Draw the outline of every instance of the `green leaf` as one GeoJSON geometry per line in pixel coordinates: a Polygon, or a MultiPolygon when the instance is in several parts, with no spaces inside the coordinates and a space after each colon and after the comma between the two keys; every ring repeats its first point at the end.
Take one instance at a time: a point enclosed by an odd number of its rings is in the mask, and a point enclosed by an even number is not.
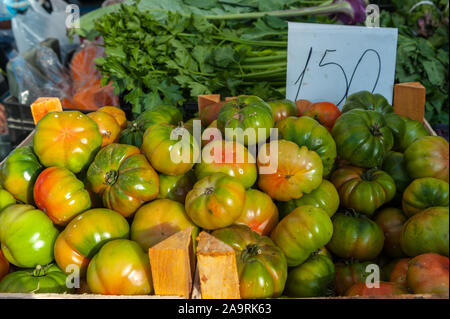
{"type": "Polygon", "coordinates": [[[445,67],[437,60],[431,60],[433,61],[425,60],[427,61],[423,61],[423,65],[428,78],[432,85],[440,86],[444,85],[445,81],[445,67]]]}

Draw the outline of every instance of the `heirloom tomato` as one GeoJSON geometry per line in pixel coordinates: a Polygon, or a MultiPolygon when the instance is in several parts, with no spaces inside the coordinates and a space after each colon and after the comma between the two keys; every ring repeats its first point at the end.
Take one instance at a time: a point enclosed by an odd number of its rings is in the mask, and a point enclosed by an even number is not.
{"type": "Polygon", "coordinates": [[[235,225],[230,227],[217,230],[211,234],[230,246],[235,250],[238,269],[240,292],[240,298],[269,298],[281,296],[285,286],[287,275],[287,266],[286,259],[282,251],[268,237],[259,235],[246,226],[242,225],[235,225]]]}
{"type": "Polygon", "coordinates": [[[271,238],[283,251],[287,258],[288,266],[293,267],[301,264],[308,259],[311,254],[325,245],[330,241],[333,233],[333,224],[326,212],[320,208],[309,205],[298,207],[281,220],[271,233],[271,238]]]}
{"type": "Polygon", "coordinates": [[[406,222],[407,218],[400,209],[394,208],[385,208],[377,213],[375,220],[376,223],[380,226],[384,233],[385,238],[384,245],[384,252],[390,257],[395,258],[399,258],[404,256],[400,243],[401,233],[403,224],[406,222]]]}
{"type": "Polygon", "coordinates": [[[303,115],[310,107],[313,103],[311,101],[303,99],[300,99],[295,102],[297,108],[297,112],[298,116],[303,116],[303,115]]]}
{"type": "Polygon", "coordinates": [[[406,255],[413,257],[425,253],[437,253],[448,257],[449,253],[449,207],[431,207],[413,216],[407,220],[402,229],[401,242],[402,249],[406,255]]]}
{"type": "Polygon", "coordinates": [[[146,204],[139,208],[135,215],[131,225],[131,239],[136,242],[146,251],[151,247],[174,234],[190,226],[194,226],[193,237],[194,242],[198,230],[186,214],[184,205],[175,201],[167,199],[159,199],[146,204]]]}
{"type": "Polygon", "coordinates": [[[65,168],[61,167],[49,167],[42,172],[37,179],[34,188],[34,199],[38,208],[45,212],[55,225],[66,225],[72,218],[86,210],[91,209],[91,203],[90,196],[84,185],[72,172],[65,168]]]}
{"type": "Polygon", "coordinates": [[[8,192],[7,190],[3,189],[2,188],[0,184],[0,211],[7,207],[8,206],[16,203],[16,201],[13,195],[8,192]]]}
{"type": "Polygon", "coordinates": [[[202,138],[201,142],[202,148],[211,142],[218,140],[221,140],[222,138],[221,132],[218,130],[217,125],[217,120],[215,120],[204,130],[202,132],[202,138]]]}
{"type": "Polygon", "coordinates": [[[261,235],[268,235],[278,222],[278,208],[267,194],[255,189],[250,189],[246,191],[245,203],[243,211],[239,218],[234,222],[237,224],[242,224],[246,225],[256,232],[261,235]]]}
{"type": "Polygon", "coordinates": [[[419,139],[412,143],[406,150],[404,154],[405,156],[406,168],[410,177],[414,179],[425,177],[432,177],[444,180],[448,183],[449,181],[449,144],[443,137],[437,136],[427,136],[419,139]]]}
{"type": "Polygon", "coordinates": [[[50,264],[45,266],[37,265],[35,269],[18,270],[7,275],[0,283],[0,293],[70,293],[74,290],[69,288],[66,286],[67,275],[63,272],[54,264],[50,264]]]}
{"type": "Polygon", "coordinates": [[[178,127],[168,124],[155,124],[147,129],[143,137],[143,143],[141,149],[153,167],[159,172],[168,175],[181,175],[192,169],[200,154],[200,149],[198,143],[188,131],[182,126],[178,127]]]}
{"type": "Polygon", "coordinates": [[[105,106],[100,108],[96,111],[107,113],[113,116],[116,121],[119,125],[121,129],[123,129],[127,128],[127,120],[126,115],[124,111],[118,107],[112,106],[105,106]]]}
{"type": "Polygon", "coordinates": [[[255,96],[250,96],[242,95],[225,103],[220,110],[217,120],[217,126],[227,140],[235,140],[244,145],[253,145],[265,142],[270,135],[271,129],[274,125],[274,120],[271,107],[259,97],[255,96]],[[250,129],[250,135],[241,134],[237,134],[233,136],[227,136],[226,128],[237,130],[235,129],[241,129],[243,134],[248,129],[250,129]]]}
{"type": "Polygon", "coordinates": [[[258,155],[259,178],[258,183],[259,188],[275,200],[282,201],[288,201],[292,199],[299,199],[305,194],[309,194],[322,184],[323,167],[322,162],[319,156],[316,152],[308,150],[306,146],[300,147],[292,141],[280,140],[263,145],[258,155]]]}
{"type": "Polygon", "coordinates": [[[257,170],[256,161],[253,155],[243,145],[233,141],[217,140],[219,141],[214,141],[205,146],[202,151],[202,162],[196,165],[195,172],[197,179],[201,179],[214,173],[220,172],[236,178],[242,183],[245,188],[249,188],[253,186],[257,179],[257,170]]]}
{"type": "Polygon", "coordinates": [[[226,102],[222,101],[220,102],[214,103],[214,102],[208,105],[206,105],[202,107],[199,106],[199,110],[198,115],[201,121],[203,126],[209,126],[212,122],[216,121],[221,108],[226,102]]]}
{"type": "Polygon", "coordinates": [[[410,261],[407,273],[407,283],[411,290],[416,294],[440,294],[449,296],[449,258],[433,253],[428,253],[417,256],[410,261]]]}
{"type": "Polygon", "coordinates": [[[312,255],[312,256],[302,264],[290,270],[289,271],[286,284],[286,294],[290,297],[296,297],[300,298],[311,297],[320,297],[329,295],[332,290],[336,275],[335,271],[335,267],[331,259],[325,256],[319,255],[312,255]]]}
{"type": "Polygon", "coordinates": [[[129,237],[129,225],[125,218],[117,212],[107,209],[98,208],[89,210],[77,216],[66,226],[64,230],[58,237],[54,246],[54,251],[55,259],[59,267],[65,272],[68,266],[73,264],[80,267],[80,275],[84,276],[86,269],[90,260],[103,244],[110,240],[129,237]]]}
{"type": "Polygon", "coordinates": [[[352,94],[348,97],[342,111],[343,113],[348,112],[354,109],[372,110],[380,113],[385,114],[394,113],[393,107],[389,104],[386,98],[380,94],[373,94],[368,91],[361,91],[352,94]]]}
{"type": "Polygon", "coordinates": [[[157,197],[159,190],[159,177],[147,160],[137,147],[130,145],[116,144],[112,144],[103,148],[96,156],[94,161],[90,166],[87,173],[87,185],[93,192],[102,196],[104,206],[108,208],[116,211],[126,217],[130,216],[144,203],[157,197]]]}
{"type": "Polygon", "coordinates": [[[409,266],[410,258],[403,258],[399,260],[398,260],[395,265],[391,272],[389,277],[389,281],[395,283],[399,284],[408,289],[407,278],[407,274],[409,266]]]}
{"type": "Polygon", "coordinates": [[[407,216],[410,217],[428,208],[441,206],[442,207],[449,207],[449,184],[446,182],[435,178],[429,177],[427,178],[422,178],[414,180],[406,189],[403,194],[402,205],[404,211],[407,216]]]}
{"type": "Polygon", "coordinates": [[[338,107],[334,104],[329,102],[320,102],[311,104],[309,108],[301,115],[303,116],[307,116],[312,118],[319,122],[319,123],[325,127],[331,132],[332,129],[337,119],[341,116],[341,112],[338,107]]]}
{"type": "Polygon", "coordinates": [[[285,119],[277,123],[276,128],[278,127],[280,139],[291,141],[295,143],[300,147],[305,146],[310,150],[315,151],[321,158],[323,165],[323,175],[328,176],[333,168],[336,157],[336,145],[331,135],[326,128],[321,125],[315,120],[309,117],[305,116],[300,118],[290,117],[285,119]]]}
{"type": "Polygon", "coordinates": [[[392,177],[396,184],[397,196],[401,199],[403,193],[406,188],[410,183],[412,181],[408,174],[406,168],[406,164],[404,154],[398,152],[390,151],[386,156],[383,161],[382,170],[392,177]]]}
{"type": "Polygon", "coordinates": [[[365,170],[358,167],[348,166],[336,170],[331,177],[331,181],[337,189],[340,196],[342,206],[370,216],[380,207],[393,199],[396,193],[395,181],[385,172],[380,170],[374,169],[365,170]]]}
{"type": "Polygon", "coordinates": [[[286,99],[282,100],[270,101],[266,103],[271,107],[273,117],[275,122],[279,121],[285,118],[292,116],[297,116],[297,108],[294,102],[293,102],[289,100],[286,99]]]}
{"type": "Polygon", "coordinates": [[[162,199],[166,198],[177,201],[184,204],[187,193],[192,189],[196,181],[194,172],[191,170],[184,174],[176,176],[160,174],[159,177],[159,193],[157,198],[162,199]]]}
{"type": "Polygon", "coordinates": [[[66,168],[74,173],[78,173],[85,168],[91,163],[102,144],[102,137],[99,131],[98,125],[92,119],[78,111],[65,111],[63,112],[52,112],[47,114],[38,122],[33,139],[34,151],[43,165],[47,167],[52,166],[61,166],[66,168]]]}
{"type": "Polygon", "coordinates": [[[125,239],[115,239],[104,244],[89,264],[87,271],[87,281],[90,291],[95,294],[116,295],[147,295],[153,293],[152,279],[148,254],[142,250],[140,246],[135,242],[125,239]]]}
{"type": "Polygon", "coordinates": [[[5,189],[14,196],[14,198],[26,204],[30,204],[34,203],[33,198],[33,188],[35,181],[43,168],[33,151],[32,146],[26,146],[24,147],[19,147],[12,151],[0,166],[0,182],[5,189]]]}
{"type": "Polygon", "coordinates": [[[0,249],[0,282],[4,276],[8,274],[9,270],[9,264],[8,260],[4,257],[2,252],[0,249]]]}
{"type": "Polygon", "coordinates": [[[394,113],[384,115],[388,125],[391,129],[393,133],[394,139],[394,145],[393,149],[403,153],[413,142],[422,137],[429,135],[422,123],[394,113]]]}
{"type": "Polygon", "coordinates": [[[187,214],[195,224],[203,228],[211,230],[229,226],[235,222],[241,215],[243,211],[245,203],[246,192],[244,187],[237,178],[229,176],[223,173],[215,173],[200,180],[196,183],[191,191],[187,194],[185,204],[187,214]]]}
{"type": "Polygon", "coordinates": [[[59,232],[45,213],[30,205],[19,204],[15,204],[9,206],[0,212],[0,236],[1,248],[5,258],[11,263],[22,268],[33,268],[39,265],[45,265],[50,263],[53,259],[54,244],[59,232]]]}
{"type": "Polygon", "coordinates": [[[118,142],[121,129],[119,124],[112,115],[105,112],[95,111],[97,112],[92,112],[86,115],[98,124],[99,131],[102,137],[102,147],[118,142]]]}
{"type": "Polygon", "coordinates": [[[150,110],[147,110],[140,114],[120,135],[119,143],[123,144],[127,144],[136,146],[140,148],[143,142],[143,136],[147,128],[155,124],[159,124],[163,123],[168,124],[177,125],[182,122],[183,118],[181,111],[177,108],[173,106],[166,106],[160,106],[150,110]]]}
{"type": "Polygon", "coordinates": [[[384,235],[382,229],[374,221],[370,220],[367,216],[353,212],[347,212],[343,213],[339,213],[333,216],[333,235],[327,246],[327,247],[333,254],[345,259],[352,258],[363,261],[373,259],[377,257],[383,249],[384,239],[384,235]]]}
{"type": "Polygon", "coordinates": [[[329,216],[332,217],[338,209],[340,202],[339,195],[336,189],[332,183],[324,179],[318,188],[317,188],[310,193],[303,195],[300,199],[296,199],[285,202],[279,202],[280,214],[280,218],[284,217],[297,207],[307,205],[312,205],[316,207],[321,208],[326,211],[329,216]]]}
{"type": "Polygon", "coordinates": [[[338,155],[343,159],[348,161],[353,165],[366,168],[381,167],[384,158],[388,151],[393,147],[394,141],[393,135],[391,130],[388,126],[382,114],[374,111],[368,111],[359,109],[355,109],[341,115],[336,122],[333,128],[332,133],[336,143],[338,155]]]}
{"type": "Polygon", "coordinates": [[[345,295],[346,291],[355,284],[360,283],[365,283],[366,279],[373,271],[370,267],[375,264],[370,261],[363,262],[351,261],[346,261],[344,262],[339,262],[335,264],[336,276],[335,285],[336,293],[341,296],[345,295]]]}
{"type": "Polygon", "coordinates": [[[368,287],[366,283],[360,283],[356,284],[348,289],[345,296],[378,296],[387,297],[397,295],[408,294],[408,290],[401,285],[396,283],[386,282],[379,282],[379,287],[373,286],[375,287],[368,287]]]}

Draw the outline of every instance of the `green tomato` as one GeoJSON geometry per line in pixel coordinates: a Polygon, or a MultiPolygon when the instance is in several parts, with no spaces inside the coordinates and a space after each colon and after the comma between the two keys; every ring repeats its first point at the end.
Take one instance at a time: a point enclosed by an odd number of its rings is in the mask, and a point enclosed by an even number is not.
{"type": "Polygon", "coordinates": [[[66,283],[67,275],[63,272],[54,264],[50,264],[43,267],[39,265],[34,269],[19,270],[11,273],[4,277],[0,284],[0,292],[3,293],[69,293],[73,292],[73,289],[68,288],[66,283]]]}
{"type": "Polygon", "coordinates": [[[0,214],[0,236],[1,248],[4,255],[9,262],[21,268],[33,268],[39,265],[46,265],[53,261],[54,255],[54,244],[59,233],[48,216],[43,212],[30,205],[15,204],[7,207],[0,214]]]}
{"type": "Polygon", "coordinates": [[[380,94],[373,94],[368,91],[362,91],[351,94],[346,100],[346,102],[342,110],[342,114],[348,112],[354,109],[370,110],[378,112],[382,114],[388,114],[394,112],[393,108],[388,102],[386,98],[380,94]]]}

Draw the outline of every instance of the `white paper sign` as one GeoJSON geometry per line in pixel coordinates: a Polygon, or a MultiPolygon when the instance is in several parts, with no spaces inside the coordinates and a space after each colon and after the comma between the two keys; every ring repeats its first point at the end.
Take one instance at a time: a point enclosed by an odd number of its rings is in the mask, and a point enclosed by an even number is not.
{"type": "Polygon", "coordinates": [[[349,26],[298,23],[289,23],[286,98],[295,101],[301,99],[306,99],[315,102],[327,101],[336,104],[341,110],[348,95],[363,90],[382,94],[392,103],[394,81],[398,30],[391,28],[376,28],[349,26]]]}

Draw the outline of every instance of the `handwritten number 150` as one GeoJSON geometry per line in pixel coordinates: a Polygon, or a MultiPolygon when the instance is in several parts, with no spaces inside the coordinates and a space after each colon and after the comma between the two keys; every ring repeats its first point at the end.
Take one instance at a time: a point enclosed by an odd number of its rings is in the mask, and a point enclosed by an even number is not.
{"type": "MultiPolygon", "coordinates": [[[[347,98],[357,70],[365,56],[370,53],[374,53],[378,60],[378,70],[376,80],[374,85],[371,91],[373,93],[377,86],[379,81],[381,70],[381,59],[380,55],[376,50],[372,49],[368,49],[362,53],[356,64],[351,76],[349,79],[344,69],[339,63],[333,62],[325,62],[325,58],[327,57],[327,54],[336,52],[336,50],[325,50],[321,59],[318,65],[320,68],[327,67],[337,67],[342,73],[345,81],[346,87],[345,91],[342,97],[336,105],[339,105],[347,98]]],[[[295,100],[298,100],[306,73],[308,71],[308,67],[310,63],[313,52],[312,46],[309,51],[307,59],[304,67],[298,78],[295,83],[296,85],[298,84],[297,92],[295,100]]]]}

